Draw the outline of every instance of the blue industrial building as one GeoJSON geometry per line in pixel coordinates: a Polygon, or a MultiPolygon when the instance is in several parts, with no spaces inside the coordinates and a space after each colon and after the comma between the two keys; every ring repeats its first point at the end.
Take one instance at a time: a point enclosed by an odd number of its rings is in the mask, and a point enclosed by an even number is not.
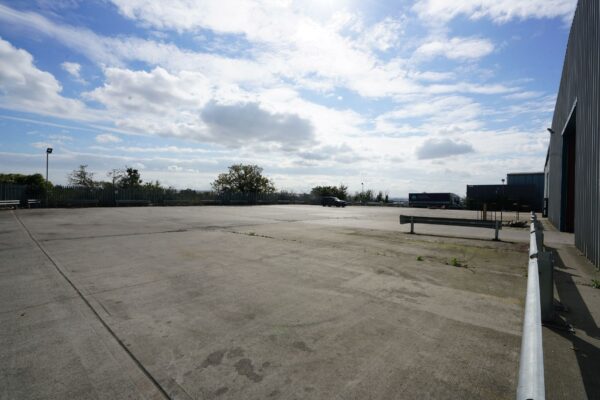
{"type": "Polygon", "coordinates": [[[501,211],[499,210],[512,211],[531,211],[542,212],[544,207],[544,193],[545,177],[544,172],[524,172],[520,173],[511,173],[507,174],[506,184],[476,185],[467,185],[467,208],[481,210],[483,209],[501,211]]]}
{"type": "Polygon", "coordinates": [[[557,99],[550,131],[550,142],[545,165],[546,181],[546,190],[548,201],[548,218],[560,231],[574,232],[576,247],[598,267],[600,263],[600,73],[600,2],[596,0],[580,0],[577,6],[569,37],[557,99]]]}

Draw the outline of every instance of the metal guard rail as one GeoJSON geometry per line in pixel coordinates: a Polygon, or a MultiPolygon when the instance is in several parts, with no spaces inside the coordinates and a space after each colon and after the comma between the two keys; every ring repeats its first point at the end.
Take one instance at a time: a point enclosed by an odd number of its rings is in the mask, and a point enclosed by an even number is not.
{"type": "Polygon", "coordinates": [[[542,337],[542,315],[541,308],[538,257],[537,228],[536,216],[532,212],[531,217],[530,244],[526,301],[521,348],[517,394],[517,400],[545,400],[544,371],[542,337]]]}
{"type": "Polygon", "coordinates": [[[454,226],[460,226],[482,228],[489,228],[495,230],[495,240],[499,240],[498,232],[502,229],[502,225],[501,221],[487,221],[467,219],[449,218],[432,217],[412,216],[400,215],[400,224],[411,224],[410,233],[414,235],[414,225],[417,224],[443,225],[454,226]]]}

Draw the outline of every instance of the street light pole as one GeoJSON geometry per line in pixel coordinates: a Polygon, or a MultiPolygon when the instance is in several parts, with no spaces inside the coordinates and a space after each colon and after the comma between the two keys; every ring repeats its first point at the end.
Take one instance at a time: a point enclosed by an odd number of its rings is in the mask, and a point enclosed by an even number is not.
{"type": "Polygon", "coordinates": [[[53,151],[53,148],[50,148],[50,147],[46,149],[46,184],[47,186],[48,182],[48,167],[49,153],[50,155],[53,151]]]}
{"type": "MultiPolygon", "coordinates": [[[[504,187],[503,186],[502,195],[501,213],[501,221],[503,221],[503,213],[504,203],[504,199],[506,195],[506,192],[504,187]]],[[[503,177],[501,180],[504,186],[505,180],[503,177]]]]}
{"type": "Polygon", "coordinates": [[[49,147],[49,148],[46,149],[46,183],[45,187],[46,201],[46,207],[48,207],[48,172],[49,158],[49,154],[51,154],[53,150],[53,149],[49,147]]]}
{"type": "Polygon", "coordinates": [[[364,184],[365,183],[361,182],[361,203],[365,204],[364,203],[364,184]]]}

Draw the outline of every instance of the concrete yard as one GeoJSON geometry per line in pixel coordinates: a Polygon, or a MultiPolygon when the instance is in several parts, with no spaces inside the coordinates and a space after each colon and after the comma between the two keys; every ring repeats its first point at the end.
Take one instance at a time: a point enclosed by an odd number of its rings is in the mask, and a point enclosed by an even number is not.
{"type": "MultiPolygon", "coordinates": [[[[398,225],[398,214],[407,213],[474,217],[474,213],[370,207],[328,208],[292,205],[245,207],[169,207],[9,210],[0,211],[0,399],[161,399],[513,399],[516,391],[525,291],[529,236],[527,229],[502,229],[499,242],[492,241],[493,230],[417,225],[417,235],[408,235],[409,225],[398,225]]],[[[570,245],[573,236],[548,231],[545,238],[558,248],[570,245]]],[[[578,368],[576,359],[561,355],[566,368],[578,368]]]]}

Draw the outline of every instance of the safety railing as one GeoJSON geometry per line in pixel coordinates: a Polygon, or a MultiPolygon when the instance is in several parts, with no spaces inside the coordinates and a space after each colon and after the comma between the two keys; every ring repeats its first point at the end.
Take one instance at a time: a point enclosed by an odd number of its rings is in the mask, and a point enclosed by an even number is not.
{"type": "Polygon", "coordinates": [[[544,369],[542,338],[542,321],[547,321],[553,319],[553,286],[552,261],[549,252],[543,251],[543,232],[534,212],[531,212],[530,242],[527,289],[521,348],[517,394],[517,400],[545,400],[544,369]]]}

